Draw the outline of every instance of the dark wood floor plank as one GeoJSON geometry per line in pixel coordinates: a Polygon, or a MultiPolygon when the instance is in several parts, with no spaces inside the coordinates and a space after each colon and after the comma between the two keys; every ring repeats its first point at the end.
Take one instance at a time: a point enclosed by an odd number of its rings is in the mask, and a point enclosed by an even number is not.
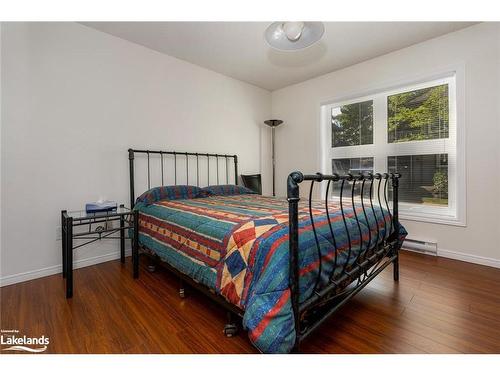
{"type": "Polygon", "coordinates": [[[472,322],[467,320],[461,320],[454,316],[440,312],[435,312],[428,309],[416,308],[409,306],[404,311],[403,316],[415,323],[426,327],[425,334],[428,337],[440,337],[439,342],[446,341],[449,346],[465,353],[472,353],[495,352],[500,349],[498,345],[498,339],[485,334],[485,330],[472,322]]]}
{"type": "MultiPolygon", "coordinates": [[[[0,288],[0,320],[2,329],[16,329],[29,336],[45,335],[51,339],[48,352],[54,353],[257,353],[243,331],[233,338],[227,338],[221,333],[225,322],[225,311],[199,292],[188,290],[185,300],[178,296],[178,280],[162,268],[151,274],[142,263],[139,280],[132,279],[130,259],[124,264],[114,261],[76,270],[74,298],[68,301],[64,296],[64,282],[60,275],[56,275],[0,288]]],[[[396,284],[392,278],[392,271],[389,267],[307,340],[303,343],[301,351],[309,353],[500,353],[500,270],[447,259],[402,251],[400,259],[400,281],[396,284]]]]}

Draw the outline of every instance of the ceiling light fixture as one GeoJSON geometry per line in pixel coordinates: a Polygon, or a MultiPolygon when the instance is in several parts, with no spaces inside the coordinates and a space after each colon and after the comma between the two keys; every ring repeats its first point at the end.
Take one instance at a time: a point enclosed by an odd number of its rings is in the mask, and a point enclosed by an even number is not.
{"type": "Polygon", "coordinates": [[[264,36],[267,43],[273,48],[282,51],[294,51],[303,49],[309,47],[319,41],[322,37],[324,33],[324,26],[322,22],[274,22],[265,31],[264,36]]]}

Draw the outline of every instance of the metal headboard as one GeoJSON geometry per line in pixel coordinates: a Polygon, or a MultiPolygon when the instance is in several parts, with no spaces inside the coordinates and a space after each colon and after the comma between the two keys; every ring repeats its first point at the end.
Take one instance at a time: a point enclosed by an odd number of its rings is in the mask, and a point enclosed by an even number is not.
{"type": "Polygon", "coordinates": [[[161,186],[163,186],[165,181],[165,164],[164,159],[168,156],[173,156],[173,168],[174,184],[177,185],[178,175],[178,164],[182,160],[185,165],[186,180],[185,185],[190,184],[189,177],[190,161],[190,157],[194,157],[192,163],[194,163],[196,168],[196,186],[200,186],[200,169],[206,167],[207,172],[206,185],[210,185],[210,161],[215,159],[216,169],[216,177],[214,183],[218,184],[224,180],[220,170],[224,168],[219,166],[219,159],[225,160],[225,179],[226,184],[230,183],[229,179],[230,173],[230,163],[232,158],[234,170],[234,184],[238,185],[238,159],[237,155],[202,153],[170,151],[152,150],[143,150],[129,149],[128,151],[130,178],[130,207],[133,208],[135,201],[135,190],[134,167],[135,154],[145,154],[147,159],[147,181],[148,189],[151,189],[151,158],[154,156],[159,159],[161,170],[161,186]]]}

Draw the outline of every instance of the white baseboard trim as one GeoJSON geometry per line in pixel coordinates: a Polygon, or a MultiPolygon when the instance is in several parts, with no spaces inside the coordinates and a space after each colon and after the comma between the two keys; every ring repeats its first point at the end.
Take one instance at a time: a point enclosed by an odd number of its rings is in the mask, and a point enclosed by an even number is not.
{"type": "MultiPolygon", "coordinates": [[[[23,282],[60,273],[62,272],[62,264],[56,265],[36,270],[20,273],[3,277],[0,278],[0,287],[23,282]]],[[[113,260],[120,258],[120,251],[116,251],[111,253],[96,256],[78,260],[74,262],[73,270],[113,260]]],[[[132,251],[126,250],[125,252],[126,256],[130,256],[132,251]]]]}
{"type": "MultiPolygon", "coordinates": [[[[60,264],[40,269],[16,274],[3,277],[0,278],[0,286],[5,286],[31,280],[52,275],[57,274],[62,272],[62,265],[60,264]]],[[[479,256],[438,248],[437,252],[437,256],[488,266],[496,268],[500,268],[500,259],[479,256]]],[[[78,260],[74,262],[74,269],[81,268],[109,261],[121,258],[119,250],[111,253],[78,260]]],[[[131,250],[126,250],[126,256],[131,256],[131,250]]]]}
{"type": "Polygon", "coordinates": [[[483,265],[492,267],[496,268],[500,268],[500,259],[497,259],[468,254],[449,250],[441,249],[438,248],[437,252],[437,256],[463,261],[471,263],[483,265]]]}

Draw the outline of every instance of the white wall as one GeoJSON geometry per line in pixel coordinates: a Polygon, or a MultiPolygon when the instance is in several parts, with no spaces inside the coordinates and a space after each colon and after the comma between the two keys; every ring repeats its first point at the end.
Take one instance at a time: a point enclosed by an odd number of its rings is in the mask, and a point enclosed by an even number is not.
{"type": "MultiPolygon", "coordinates": [[[[80,209],[85,202],[102,198],[128,203],[128,169],[126,150],[130,147],[233,153],[240,155],[240,173],[263,172],[264,193],[270,193],[270,130],[261,124],[272,115],[285,121],[285,125],[277,129],[277,195],[285,195],[287,174],[295,169],[314,173],[320,167],[319,110],[321,101],[386,86],[409,77],[424,76],[444,67],[459,64],[465,67],[465,123],[467,134],[467,228],[408,221],[404,222],[413,237],[437,240],[441,254],[494,265],[500,263],[500,252],[493,239],[500,231],[499,211],[500,119],[500,24],[482,24],[450,34],[329,74],[273,92],[269,92],[75,23],[3,23],[1,29],[1,126],[0,130],[1,164],[0,206],[1,210],[0,270],[2,285],[58,272],[60,268],[60,241],[56,241],[60,209],[80,209]]],[[[80,266],[117,257],[118,244],[115,240],[76,250],[75,259],[80,266]]]]}
{"type": "MultiPolygon", "coordinates": [[[[389,87],[394,83],[417,77],[432,76],[436,71],[459,65],[464,67],[465,75],[464,91],[465,99],[465,115],[462,123],[466,128],[467,214],[467,226],[463,227],[408,221],[403,222],[412,237],[438,241],[440,255],[496,266],[500,266],[500,249],[495,239],[500,231],[499,209],[500,203],[500,23],[483,23],[376,58],[329,74],[272,92],[273,117],[284,119],[285,125],[277,130],[277,181],[284,182],[288,174],[294,170],[314,172],[320,169],[320,104],[329,99],[345,97],[355,93],[368,93],[377,87],[389,87]]],[[[286,192],[285,183],[277,183],[278,193],[283,196],[286,192]]]]}
{"type": "MultiPolygon", "coordinates": [[[[59,225],[60,209],[81,209],[85,202],[103,198],[128,203],[128,163],[126,151],[129,147],[238,154],[240,163],[240,173],[255,173],[261,170],[261,137],[266,136],[262,123],[271,113],[270,92],[153,51],[76,23],[2,23],[2,43],[1,192],[1,277],[4,284],[58,272],[60,268],[60,241],[56,241],[56,229],[59,225]]],[[[98,246],[84,247],[75,251],[75,259],[79,266],[116,257],[118,248],[117,241],[104,241],[98,246]]],[[[262,153],[267,158],[267,148],[262,153]]]]}

